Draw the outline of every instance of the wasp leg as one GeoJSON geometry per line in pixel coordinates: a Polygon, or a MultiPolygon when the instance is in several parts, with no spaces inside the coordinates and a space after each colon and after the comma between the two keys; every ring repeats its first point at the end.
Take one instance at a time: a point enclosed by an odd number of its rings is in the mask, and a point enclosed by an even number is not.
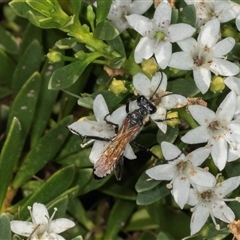
{"type": "Polygon", "coordinates": [[[104,117],[104,121],[108,124],[112,125],[114,128],[115,133],[117,133],[119,129],[119,125],[108,120],[107,121],[107,117],[111,114],[109,113],[104,117]]]}
{"type": "Polygon", "coordinates": [[[161,160],[158,156],[153,153],[150,149],[145,147],[140,144],[133,141],[132,140],[131,144],[136,147],[140,150],[145,151],[151,154],[155,159],[154,166],[158,160],[161,160]]]}
{"type": "Polygon", "coordinates": [[[170,121],[176,119],[180,119],[177,117],[172,117],[172,118],[158,119],[153,119],[153,121],[157,122],[161,122],[170,121]]]}
{"type": "Polygon", "coordinates": [[[111,138],[107,138],[95,136],[89,136],[91,135],[87,136],[80,136],[82,137],[83,143],[85,143],[89,141],[90,140],[106,141],[110,141],[113,139],[111,138]]]}
{"type": "Polygon", "coordinates": [[[123,154],[122,154],[117,161],[114,169],[115,176],[118,181],[120,181],[122,177],[124,168],[124,158],[123,154]]]}

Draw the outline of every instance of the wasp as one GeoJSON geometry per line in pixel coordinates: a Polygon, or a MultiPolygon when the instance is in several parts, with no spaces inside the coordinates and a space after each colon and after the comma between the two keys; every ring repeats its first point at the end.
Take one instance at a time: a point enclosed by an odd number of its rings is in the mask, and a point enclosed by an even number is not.
{"type": "MultiPolygon", "coordinates": [[[[115,137],[109,138],[102,138],[94,136],[82,136],[84,143],[88,139],[104,141],[111,141],[107,147],[100,156],[99,160],[95,162],[94,169],[95,169],[94,174],[98,177],[104,177],[110,173],[114,170],[115,174],[117,180],[121,180],[122,175],[123,171],[124,158],[123,154],[128,143],[131,143],[139,148],[149,151],[157,160],[159,158],[148,149],[132,141],[135,139],[135,138],[141,131],[143,127],[149,120],[149,115],[153,114],[157,111],[157,107],[155,105],[153,101],[153,97],[156,93],[161,83],[161,80],[151,98],[149,99],[142,95],[139,95],[136,100],[138,108],[130,112],[129,107],[130,102],[127,103],[126,108],[127,115],[119,130],[119,125],[114,123],[107,120],[109,114],[105,116],[104,120],[105,120],[107,124],[113,125],[116,133],[115,137]]],[[[154,121],[156,122],[161,122],[171,120],[172,119],[160,119],[154,121]]],[[[71,131],[76,133],[74,130],[69,128],[71,131]]]]}

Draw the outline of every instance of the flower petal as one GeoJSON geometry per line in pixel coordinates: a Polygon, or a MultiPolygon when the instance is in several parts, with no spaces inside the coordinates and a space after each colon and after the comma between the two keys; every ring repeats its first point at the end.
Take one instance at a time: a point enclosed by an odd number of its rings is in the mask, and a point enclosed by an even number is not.
{"type": "Polygon", "coordinates": [[[209,216],[209,212],[207,206],[198,204],[200,205],[195,206],[197,207],[195,207],[192,215],[190,224],[191,234],[192,235],[196,233],[202,228],[204,224],[207,220],[209,216]]]}
{"type": "Polygon", "coordinates": [[[216,18],[214,18],[206,23],[202,29],[198,37],[198,41],[201,45],[202,48],[206,47],[206,45],[210,48],[214,46],[218,39],[218,37],[220,30],[220,23],[218,19],[216,18]]]}
{"type": "Polygon", "coordinates": [[[194,63],[193,65],[193,60],[190,54],[183,52],[177,52],[172,54],[170,61],[168,65],[170,67],[182,70],[192,70],[194,63]]]}
{"type": "Polygon", "coordinates": [[[147,97],[150,97],[151,95],[151,84],[149,79],[145,74],[141,73],[136,73],[138,74],[134,75],[133,79],[133,83],[134,87],[137,91],[139,95],[143,95],[147,97]]]}
{"type": "Polygon", "coordinates": [[[134,159],[138,158],[137,157],[134,152],[130,144],[127,144],[125,149],[124,152],[124,156],[130,160],[134,159]]]}
{"type": "Polygon", "coordinates": [[[215,164],[221,172],[223,170],[225,166],[227,161],[227,157],[228,149],[227,143],[224,138],[220,138],[216,140],[215,139],[211,139],[211,147],[212,145],[211,155],[215,164]]]}
{"type": "Polygon", "coordinates": [[[14,220],[10,222],[11,231],[17,234],[22,236],[29,237],[34,231],[36,227],[36,225],[34,225],[34,224],[30,222],[22,221],[21,221],[14,220]]]}
{"type": "Polygon", "coordinates": [[[170,24],[172,12],[172,10],[171,6],[168,1],[161,1],[161,2],[156,9],[153,17],[160,29],[164,29],[168,27],[170,24]]]}
{"type": "Polygon", "coordinates": [[[176,202],[179,206],[182,209],[187,202],[189,197],[190,185],[190,184],[187,178],[179,176],[179,177],[176,178],[173,184],[173,188],[171,192],[176,202]]]}
{"type": "Polygon", "coordinates": [[[149,19],[143,16],[136,14],[132,14],[128,16],[125,16],[130,26],[143,36],[147,36],[147,35],[153,28],[153,22],[149,19]]]}
{"type": "Polygon", "coordinates": [[[134,13],[141,15],[147,11],[152,5],[153,4],[153,0],[145,0],[144,2],[141,0],[136,0],[134,1],[130,4],[131,12],[134,13]]]}
{"type": "Polygon", "coordinates": [[[168,142],[165,142],[165,141],[161,143],[162,152],[164,157],[167,161],[170,160],[176,159],[177,157],[181,155],[182,152],[174,145],[168,142]]]}
{"type": "Polygon", "coordinates": [[[227,54],[231,51],[235,44],[235,39],[231,37],[227,37],[229,38],[226,38],[219,42],[212,48],[214,56],[217,57],[222,57],[222,56],[227,54]]]}
{"type": "Polygon", "coordinates": [[[192,36],[192,34],[197,30],[191,26],[192,25],[181,23],[177,23],[179,24],[174,24],[170,25],[168,29],[170,40],[170,42],[174,42],[181,41],[181,40],[186,39],[192,36]]]}
{"type": "Polygon", "coordinates": [[[212,110],[204,106],[198,105],[190,105],[188,109],[192,116],[200,125],[205,126],[207,127],[214,119],[216,115],[212,110]]]}
{"type": "Polygon", "coordinates": [[[156,180],[170,180],[174,177],[174,173],[175,167],[174,165],[166,164],[162,164],[164,165],[159,165],[154,167],[147,170],[146,173],[148,175],[152,178],[156,180]]]}
{"type": "Polygon", "coordinates": [[[207,142],[209,139],[209,135],[206,128],[207,127],[201,126],[198,127],[186,133],[181,139],[183,142],[191,144],[202,143],[207,142]]]}
{"type": "Polygon", "coordinates": [[[231,91],[225,98],[219,106],[216,112],[216,116],[220,119],[222,119],[228,122],[230,122],[232,120],[235,113],[237,101],[237,97],[234,91],[231,91]]]}
{"type": "Polygon", "coordinates": [[[164,108],[169,109],[175,108],[179,108],[185,106],[187,103],[187,99],[185,97],[178,94],[168,94],[170,95],[166,95],[161,98],[161,106],[164,106],[164,108]]]}
{"type": "Polygon", "coordinates": [[[93,105],[93,109],[97,122],[102,121],[107,114],[109,114],[109,111],[106,103],[104,98],[100,93],[99,96],[98,94],[94,100],[93,105]]]}
{"type": "Polygon", "coordinates": [[[96,141],[98,140],[95,141],[90,154],[89,157],[89,158],[92,163],[96,163],[99,159],[110,143],[111,142],[103,141],[96,141]]]}
{"type": "Polygon", "coordinates": [[[193,151],[185,157],[187,158],[185,159],[189,159],[194,166],[200,166],[208,157],[210,153],[210,149],[211,150],[209,147],[203,147],[199,148],[193,151]]]}
{"type": "Polygon", "coordinates": [[[228,223],[232,222],[235,218],[235,215],[232,210],[228,207],[224,201],[219,201],[215,200],[214,202],[214,206],[212,203],[211,209],[213,213],[214,216],[219,219],[223,221],[228,223]]]}
{"type": "Polygon", "coordinates": [[[148,59],[153,55],[154,49],[155,40],[152,40],[147,37],[142,37],[139,42],[134,52],[134,58],[136,63],[141,63],[144,59],[148,59]]]}
{"type": "Polygon", "coordinates": [[[75,226],[75,223],[72,221],[68,219],[64,218],[57,218],[59,219],[52,220],[50,225],[49,232],[49,233],[53,232],[54,233],[60,233],[66,231],[66,230],[75,226]]]}
{"type": "Polygon", "coordinates": [[[209,69],[213,72],[218,75],[228,76],[232,76],[238,74],[239,72],[239,67],[235,64],[231,62],[227,61],[223,59],[215,58],[213,58],[212,61],[211,66],[210,64],[209,69]]]}
{"type": "Polygon", "coordinates": [[[157,62],[161,69],[165,69],[168,65],[172,54],[172,44],[170,42],[166,41],[162,41],[158,43],[158,44],[154,49],[155,57],[157,62]]]}
{"type": "Polygon", "coordinates": [[[211,80],[211,74],[209,70],[205,68],[197,68],[193,70],[194,79],[195,83],[198,88],[203,94],[206,93],[209,88],[211,80]]]}
{"type": "Polygon", "coordinates": [[[34,203],[32,209],[32,220],[34,224],[39,225],[37,224],[43,225],[47,225],[48,223],[49,218],[49,214],[47,209],[44,204],[38,203],[34,203]]]}
{"type": "Polygon", "coordinates": [[[166,116],[166,112],[167,112],[165,108],[159,107],[158,107],[156,112],[155,113],[150,115],[150,117],[157,125],[160,130],[164,133],[166,133],[167,127],[166,120],[165,122],[166,116]]]}
{"type": "Polygon", "coordinates": [[[240,95],[240,78],[236,77],[227,77],[224,81],[224,82],[228,87],[229,88],[234,91],[237,95],[240,95]]]}
{"type": "Polygon", "coordinates": [[[190,37],[181,41],[178,41],[177,43],[181,49],[185,52],[186,52],[190,53],[193,48],[198,45],[197,41],[194,38],[190,37]]]}
{"type": "Polygon", "coordinates": [[[236,24],[238,31],[240,31],[240,12],[236,18],[236,24]]]}

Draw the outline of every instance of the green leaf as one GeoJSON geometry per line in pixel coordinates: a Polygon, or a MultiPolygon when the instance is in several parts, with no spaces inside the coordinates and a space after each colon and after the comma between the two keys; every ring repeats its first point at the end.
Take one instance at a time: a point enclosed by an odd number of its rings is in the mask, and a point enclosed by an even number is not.
{"type": "Polygon", "coordinates": [[[76,0],[78,1],[74,0],[70,0],[70,3],[72,7],[72,11],[76,18],[77,19],[79,18],[79,14],[81,9],[82,4],[82,0],[76,0]]]}
{"type": "Polygon", "coordinates": [[[22,56],[19,61],[17,65],[13,74],[12,84],[13,94],[16,96],[27,80],[34,72],[38,70],[41,64],[42,58],[43,57],[42,48],[39,43],[35,40],[27,47],[27,48],[22,56]]]}
{"type": "Polygon", "coordinates": [[[60,49],[70,49],[74,47],[77,43],[77,40],[74,38],[66,38],[58,40],[55,44],[57,48],[58,47],[60,49]]]}
{"type": "Polygon", "coordinates": [[[54,158],[54,157],[61,148],[66,138],[70,131],[65,127],[73,121],[72,115],[64,119],[55,126],[44,135],[37,143],[35,147],[31,149],[31,150],[25,158],[22,164],[18,170],[16,175],[13,181],[12,186],[16,189],[22,185],[41,169],[48,162],[54,158]]]}
{"type": "Polygon", "coordinates": [[[120,185],[109,181],[109,182],[98,190],[106,194],[114,197],[120,199],[131,200],[135,201],[136,199],[136,193],[132,190],[129,188],[125,186],[120,185]]]}
{"type": "Polygon", "coordinates": [[[157,187],[152,188],[149,190],[142,192],[138,193],[137,198],[137,204],[140,205],[148,205],[157,201],[170,194],[170,190],[166,187],[166,182],[161,182],[161,183],[156,186],[157,187]]]}
{"type": "Polygon", "coordinates": [[[153,220],[145,208],[143,208],[139,210],[138,211],[133,213],[128,223],[124,229],[126,231],[141,231],[151,229],[155,229],[159,227],[157,223],[154,221],[153,220]]]}
{"type": "MultiPolygon", "coordinates": [[[[18,157],[21,153],[22,148],[21,139],[21,135],[22,127],[19,121],[16,117],[14,117],[11,123],[9,131],[7,135],[7,138],[3,146],[0,157],[0,173],[1,179],[0,200],[0,209],[6,207],[2,205],[6,196],[7,190],[12,177],[13,172],[14,168],[17,163],[18,159],[18,157]]],[[[9,204],[7,201],[5,204],[9,204]]]]}
{"type": "Polygon", "coordinates": [[[86,54],[86,58],[77,61],[69,64],[62,68],[55,71],[52,76],[50,80],[48,88],[57,90],[61,89],[65,89],[69,87],[76,82],[87,66],[93,61],[100,56],[102,56],[100,54],[95,52],[95,53],[90,54],[86,54]]]}
{"type": "Polygon", "coordinates": [[[4,213],[0,215],[0,239],[5,240],[11,240],[11,235],[10,222],[8,217],[7,214],[4,213]]]}
{"type": "Polygon", "coordinates": [[[126,55],[125,51],[125,47],[120,36],[118,36],[114,38],[115,39],[109,40],[107,41],[108,45],[112,47],[111,48],[117,52],[122,56],[125,57],[121,59],[125,59],[126,55]]]}
{"type": "MultiPolygon", "coordinates": [[[[63,193],[68,189],[71,184],[74,177],[74,166],[71,165],[60,170],[55,173],[43,184],[41,188],[40,188],[35,192],[30,197],[21,207],[20,214],[22,220],[24,220],[28,218],[29,217],[29,213],[28,206],[32,206],[34,202],[39,202],[45,204],[46,204],[63,193]]],[[[74,191],[76,192],[76,188],[74,191]]]]}
{"type": "Polygon", "coordinates": [[[69,206],[68,210],[74,218],[76,218],[78,222],[88,229],[90,231],[94,229],[94,225],[92,221],[91,221],[87,215],[86,210],[85,211],[84,207],[80,201],[81,200],[74,198],[76,199],[72,199],[69,203],[69,206]]]}
{"type": "Polygon", "coordinates": [[[116,38],[119,34],[118,30],[115,27],[112,23],[107,20],[104,21],[99,23],[96,27],[93,33],[93,36],[98,39],[105,40],[112,40],[116,38]]]}
{"type": "Polygon", "coordinates": [[[103,0],[97,0],[97,5],[96,12],[97,10],[96,14],[97,16],[96,20],[96,24],[98,24],[106,19],[110,9],[112,2],[112,0],[107,0],[101,1],[103,0]]]}
{"type": "Polygon", "coordinates": [[[160,130],[158,130],[157,136],[157,140],[160,145],[163,141],[166,141],[172,143],[176,140],[177,136],[178,138],[179,128],[177,127],[173,127],[175,128],[168,126],[167,131],[165,134],[160,130]]]}
{"type": "Polygon", "coordinates": [[[42,42],[42,29],[39,29],[41,28],[35,26],[30,23],[29,23],[25,29],[22,41],[21,46],[20,52],[23,53],[27,48],[34,40],[41,44],[42,42]]]}
{"type": "Polygon", "coordinates": [[[22,127],[22,142],[24,143],[26,137],[29,131],[35,112],[35,110],[39,93],[40,89],[41,80],[40,73],[36,72],[32,74],[32,75],[21,88],[21,89],[15,98],[11,106],[9,115],[8,124],[8,129],[9,127],[11,122],[14,117],[17,117],[21,123],[22,127]]]}
{"type": "Polygon", "coordinates": [[[123,228],[123,226],[127,221],[131,215],[136,206],[134,201],[130,201],[118,199],[113,206],[109,216],[106,228],[106,231],[103,239],[107,240],[112,239],[116,239],[117,236],[119,231],[123,228]]]}
{"type": "Polygon", "coordinates": [[[19,51],[19,45],[17,41],[14,37],[13,35],[12,35],[0,25],[0,37],[1,35],[0,42],[0,48],[1,48],[5,51],[12,54],[17,54],[19,51]]]}
{"type": "Polygon", "coordinates": [[[83,168],[85,169],[81,169],[77,170],[75,179],[74,184],[79,186],[79,195],[83,195],[91,191],[99,188],[109,180],[110,176],[110,175],[104,178],[100,179],[95,179],[94,176],[93,172],[93,168],[83,168]]]}
{"type": "Polygon", "coordinates": [[[183,10],[179,12],[179,22],[188,24],[192,26],[193,27],[195,27],[196,21],[196,10],[193,4],[189,5],[187,5],[182,9],[183,10]]]}
{"type": "MultiPolygon", "coordinates": [[[[162,182],[160,181],[154,180],[150,180],[150,178],[146,173],[146,172],[145,170],[139,178],[135,186],[136,191],[139,193],[147,191],[155,187],[160,183],[162,182]]],[[[151,167],[153,166],[149,167],[149,168],[153,168],[151,167]]]]}
{"type": "Polygon", "coordinates": [[[71,240],[83,240],[82,236],[76,236],[78,237],[75,237],[71,240]]]}
{"type": "Polygon", "coordinates": [[[55,70],[60,68],[63,66],[63,62],[57,63],[53,65],[50,64],[46,61],[41,71],[42,81],[37,104],[37,111],[35,115],[34,116],[34,124],[32,130],[31,138],[31,142],[32,146],[35,145],[38,140],[42,135],[47,125],[53,109],[56,99],[58,95],[59,91],[55,90],[49,90],[48,87],[49,80],[52,74],[55,70]]]}
{"type": "Polygon", "coordinates": [[[3,51],[0,49],[0,83],[2,85],[4,85],[10,88],[11,87],[11,83],[13,74],[13,72],[16,66],[12,59],[3,51]]]}
{"type": "Polygon", "coordinates": [[[9,3],[10,6],[17,15],[24,18],[27,18],[27,12],[33,9],[25,2],[27,1],[19,0],[14,0],[9,3]]]}
{"type": "Polygon", "coordinates": [[[186,97],[192,97],[196,95],[199,91],[193,79],[185,79],[181,78],[173,81],[169,81],[168,84],[167,88],[169,92],[170,91],[173,92],[173,93],[182,95],[186,97]]]}

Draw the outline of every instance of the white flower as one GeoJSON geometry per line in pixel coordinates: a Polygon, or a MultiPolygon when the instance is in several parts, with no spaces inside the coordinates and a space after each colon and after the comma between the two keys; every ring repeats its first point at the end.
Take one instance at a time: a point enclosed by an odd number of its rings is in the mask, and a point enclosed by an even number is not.
{"type": "Polygon", "coordinates": [[[74,227],[75,223],[74,222],[70,220],[65,218],[61,218],[54,220],[52,220],[57,210],[55,207],[54,212],[50,219],[48,212],[44,204],[38,203],[34,203],[33,205],[32,212],[30,206],[29,208],[32,220],[32,222],[30,222],[14,220],[10,222],[11,230],[13,232],[22,236],[29,237],[30,237],[30,240],[47,240],[45,239],[52,240],[64,240],[64,238],[57,234],[63,232],[70,228],[74,227]]]}
{"type": "Polygon", "coordinates": [[[175,146],[173,144],[166,142],[162,142],[161,146],[164,158],[169,162],[166,164],[156,166],[146,171],[147,174],[152,178],[156,180],[172,180],[167,186],[173,188],[171,192],[175,200],[182,209],[187,202],[189,197],[190,188],[190,184],[195,187],[197,185],[208,187],[212,187],[215,185],[216,181],[214,176],[205,170],[197,166],[202,164],[209,155],[209,148],[200,148],[190,153],[186,156],[175,146]]]}
{"type": "Polygon", "coordinates": [[[129,25],[126,19],[126,16],[134,13],[136,14],[140,14],[140,15],[147,11],[151,6],[153,4],[153,0],[144,0],[146,1],[138,0],[133,1],[131,0],[114,0],[112,3],[109,13],[107,17],[114,25],[118,30],[121,34],[125,29],[129,27],[129,25]]]}
{"type": "Polygon", "coordinates": [[[152,77],[151,82],[147,77],[147,76],[142,73],[140,73],[136,74],[133,78],[133,83],[134,87],[139,95],[143,95],[147,98],[154,102],[155,106],[156,104],[157,109],[156,113],[150,115],[150,117],[158,126],[163,132],[164,133],[166,133],[167,129],[167,125],[165,120],[166,118],[167,110],[169,110],[173,108],[177,108],[185,106],[187,103],[187,99],[184,97],[178,94],[173,94],[169,92],[166,92],[167,84],[167,78],[165,74],[166,73],[162,73],[158,72],[152,77]],[[164,120],[159,122],[157,120],[164,120]]]}
{"type": "Polygon", "coordinates": [[[232,120],[234,116],[235,111],[237,102],[237,98],[235,93],[232,90],[226,97],[220,105],[215,113],[211,110],[203,106],[195,105],[189,106],[189,110],[193,118],[201,125],[190,131],[182,137],[182,141],[186,143],[192,144],[208,142],[208,144],[211,148],[211,155],[215,164],[220,171],[224,169],[228,156],[229,145],[234,146],[238,143],[240,143],[240,123],[236,121],[232,120]]]}
{"type": "Polygon", "coordinates": [[[156,9],[152,20],[140,15],[133,14],[129,16],[126,16],[128,23],[139,33],[143,36],[135,49],[134,56],[136,63],[141,63],[145,59],[149,59],[154,54],[157,62],[161,69],[165,69],[167,66],[171,57],[172,51],[172,43],[182,40],[191,36],[195,32],[194,28],[187,24],[182,23],[170,25],[172,10],[171,5],[166,1],[161,1],[161,2],[156,9]]]}
{"type": "MultiPolygon", "coordinates": [[[[111,124],[109,124],[104,120],[107,115],[109,115],[109,111],[106,103],[102,95],[98,94],[93,103],[93,110],[96,120],[97,121],[92,121],[85,119],[75,122],[68,126],[68,129],[73,133],[79,135],[84,139],[86,137],[91,140],[85,144],[82,145],[82,147],[86,146],[89,143],[95,141],[91,151],[89,158],[95,165],[106,148],[107,148],[111,141],[116,135],[114,128],[111,124]],[[106,141],[102,140],[106,139],[106,141]]],[[[111,115],[107,117],[107,120],[120,126],[127,115],[125,110],[125,106],[123,106],[114,111],[111,115]]],[[[127,144],[126,148],[124,152],[124,156],[129,159],[133,159],[137,157],[134,153],[130,144],[127,144]]]]}
{"type": "Polygon", "coordinates": [[[198,37],[197,41],[193,38],[189,38],[178,43],[183,52],[179,52],[173,53],[169,65],[171,67],[183,70],[193,70],[194,80],[198,88],[202,93],[206,93],[209,88],[211,80],[211,71],[217,75],[232,76],[239,73],[239,67],[233,63],[225,60],[223,56],[231,51],[235,44],[235,40],[233,38],[229,37],[217,42],[219,36],[220,30],[220,24],[217,19],[213,19],[205,24],[200,33],[198,37]]]}
{"type": "Polygon", "coordinates": [[[190,225],[191,231],[191,235],[192,235],[199,231],[207,220],[210,215],[217,229],[219,229],[219,225],[217,225],[215,218],[217,218],[223,221],[228,223],[232,222],[235,218],[233,211],[226,205],[225,201],[239,201],[239,198],[233,199],[224,199],[224,197],[238,187],[240,183],[240,177],[233,177],[226,180],[221,183],[216,184],[216,186],[212,188],[198,187],[198,189],[191,189],[189,197],[188,204],[195,207],[192,210],[193,212],[190,225]]]}
{"type": "Polygon", "coordinates": [[[239,5],[231,1],[227,0],[210,0],[212,1],[206,0],[201,0],[203,1],[195,0],[186,0],[184,1],[188,4],[194,4],[196,10],[197,22],[197,27],[201,26],[213,18],[218,18],[218,20],[222,23],[224,23],[229,21],[235,18],[239,12],[239,5]]]}

